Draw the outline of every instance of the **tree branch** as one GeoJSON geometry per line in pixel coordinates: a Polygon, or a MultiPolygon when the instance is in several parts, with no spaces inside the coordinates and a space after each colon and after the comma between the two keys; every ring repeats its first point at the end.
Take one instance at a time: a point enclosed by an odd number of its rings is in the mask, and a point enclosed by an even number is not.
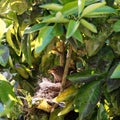
{"type": "Polygon", "coordinates": [[[66,62],[63,75],[62,80],[62,86],[61,90],[62,92],[64,88],[66,83],[66,77],[67,77],[70,65],[71,57],[72,51],[72,47],[70,43],[69,48],[67,52],[66,58],[66,62]]]}

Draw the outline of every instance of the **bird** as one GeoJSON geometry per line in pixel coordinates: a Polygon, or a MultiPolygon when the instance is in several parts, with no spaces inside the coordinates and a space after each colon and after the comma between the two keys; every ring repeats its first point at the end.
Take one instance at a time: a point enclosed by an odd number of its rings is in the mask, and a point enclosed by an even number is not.
{"type": "Polygon", "coordinates": [[[37,92],[36,90],[35,95],[35,99],[36,97],[39,98],[37,97],[41,98],[52,99],[58,95],[62,86],[62,79],[64,70],[62,66],[56,66],[48,70],[48,73],[52,74],[54,78],[54,81],[52,82],[53,81],[48,78],[41,78],[43,79],[39,81],[41,82],[38,82],[37,92]]]}
{"type": "MultiPolygon", "coordinates": [[[[48,73],[52,74],[54,78],[54,83],[61,83],[62,86],[62,80],[64,72],[64,67],[60,66],[56,66],[48,70],[48,73]]],[[[67,79],[64,87],[65,88],[66,88],[70,86],[71,84],[72,86],[72,82],[68,80],[67,79]]],[[[73,69],[71,68],[69,68],[68,74],[72,73],[73,71],[73,69]]]]}
{"type": "Polygon", "coordinates": [[[52,74],[54,78],[54,83],[62,82],[63,72],[64,74],[64,68],[61,66],[56,66],[48,70],[48,73],[52,74]]]}

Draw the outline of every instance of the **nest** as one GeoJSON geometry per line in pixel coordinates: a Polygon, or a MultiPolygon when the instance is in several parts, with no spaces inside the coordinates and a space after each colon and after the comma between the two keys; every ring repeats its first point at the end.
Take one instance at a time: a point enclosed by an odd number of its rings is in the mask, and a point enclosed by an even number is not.
{"type": "Polygon", "coordinates": [[[35,93],[34,97],[39,98],[44,98],[50,100],[51,100],[56,97],[59,93],[62,85],[61,84],[60,82],[56,83],[50,82],[52,81],[47,78],[42,78],[42,82],[38,83],[38,89],[35,93]]]}

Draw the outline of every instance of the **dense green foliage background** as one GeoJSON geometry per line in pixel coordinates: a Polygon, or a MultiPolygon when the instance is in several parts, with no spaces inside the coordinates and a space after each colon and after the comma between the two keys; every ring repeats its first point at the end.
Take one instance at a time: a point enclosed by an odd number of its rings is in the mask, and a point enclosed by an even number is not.
{"type": "Polygon", "coordinates": [[[40,118],[44,120],[70,120],[69,113],[73,115],[75,114],[77,120],[120,120],[120,38],[120,0],[5,0],[0,0],[0,70],[0,119],[8,120],[6,119],[15,120],[21,119],[32,120],[39,120],[40,118]],[[58,65],[65,67],[62,84],[65,85],[65,79],[71,80],[75,89],[71,87],[61,94],[57,100],[57,102],[65,102],[66,106],[63,108],[57,108],[51,113],[44,112],[40,110],[36,112],[31,103],[33,94],[34,94],[37,81],[41,76],[52,77],[46,72],[51,68],[58,65]],[[70,68],[74,69],[74,73],[68,74],[68,69],[70,68]]]}

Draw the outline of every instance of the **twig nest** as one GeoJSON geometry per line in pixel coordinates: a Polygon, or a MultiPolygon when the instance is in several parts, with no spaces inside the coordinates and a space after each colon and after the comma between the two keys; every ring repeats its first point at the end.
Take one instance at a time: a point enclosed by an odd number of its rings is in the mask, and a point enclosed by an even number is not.
{"type": "Polygon", "coordinates": [[[60,84],[62,83],[57,82],[59,83],[52,83],[49,79],[45,78],[42,78],[42,82],[39,83],[39,88],[36,92],[34,97],[44,98],[48,99],[52,99],[58,95],[62,85],[60,84]]]}

